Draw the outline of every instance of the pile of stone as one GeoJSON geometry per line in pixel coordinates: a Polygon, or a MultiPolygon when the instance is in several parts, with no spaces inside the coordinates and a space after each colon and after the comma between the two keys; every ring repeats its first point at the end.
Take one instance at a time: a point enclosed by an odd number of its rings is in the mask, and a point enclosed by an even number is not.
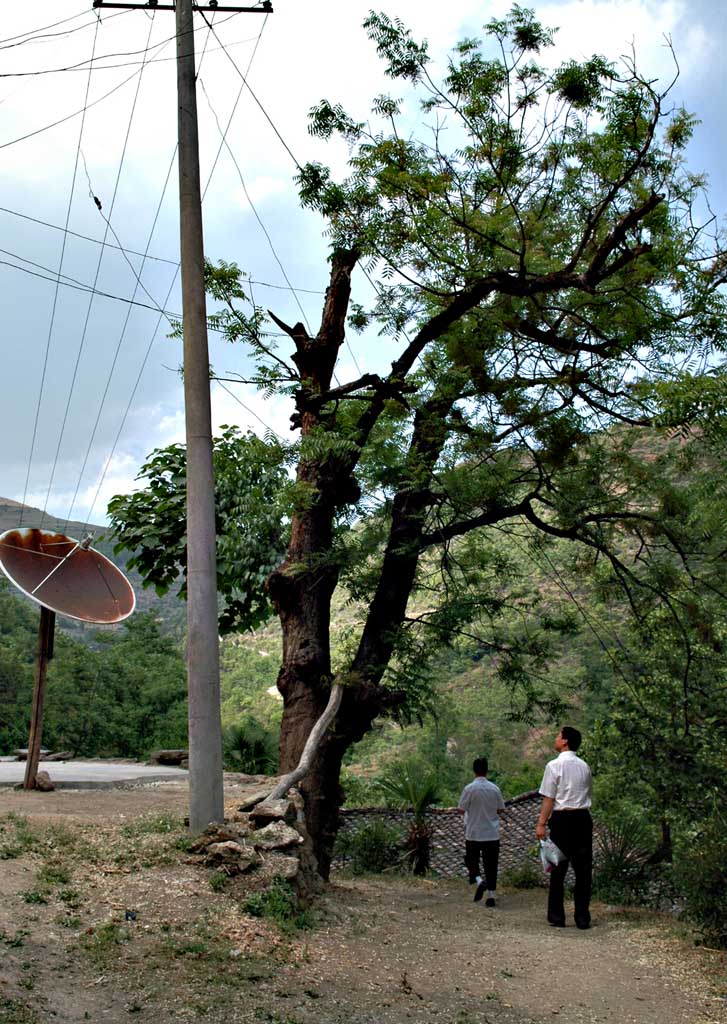
{"type": "Polygon", "coordinates": [[[285,799],[249,801],[237,810],[232,819],[222,824],[212,824],[193,841],[189,851],[206,866],[223,871],[230,875],[253,874],[263,883],[280,876],[291,883],[299,900],[304,903],[312,896],[317,874],[312,845],[305,826],[303,798],[294,789],[285,799]]]}

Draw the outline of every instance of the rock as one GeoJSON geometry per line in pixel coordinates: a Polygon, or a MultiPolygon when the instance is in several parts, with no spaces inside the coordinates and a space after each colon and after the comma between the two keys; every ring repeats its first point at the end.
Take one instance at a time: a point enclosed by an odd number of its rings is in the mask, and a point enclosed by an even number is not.
{"type": "Polygon", "coordinates": [[[205,854],[205,865],[213,867],[220,867],[232,874],[242,873],[254,867],[259,863],[260,859],[252,847],[232,841],[211,843],[207,848],[205,854]]]}
{"type": "MultiPolygon", "coordinates": [[[[15,756],[17,760],[22,761],[27,760],[28,754],[28,748],[19,748],[14,751],[15,756]]],[[[50,752],[47,748],[41,748],[40,753],[40,759],[44,759],[50,752]]]]}
{"type": "Polygon", "coordinates": [[[48,773],[44,771],[39,771],[36,776],[35,788],[40,791],[45,792],[50,792],[55,790],[55,786],[48,773]]]}
{"type": "Polygon", "coordinates": [[[167,766],[180,766],[183,761],[188,761],[188,751],[185,749],[161,749],[150,754],[149,763],[167,766]]]}
{"type": "Polygon", "coordinates": [[[297,857],[274,852],[263,854],[259,865],[258,874],[266,880],[271,880],[276,877],[281,877],[289,881],[296,880],[300,870],[300,863],[297,857]]]}
{"type": "Polygon", "coordinates": [[[269,850],[281,849],[293,846],[297,846],[303,843],[303,838],[297,830],[280,821],[274,821],[251,834],[251,841],[256,849],[269,850]]]}
{"type": "Polygon", "coordinates": [[[239,824],[215,824],[209,825],[189,846],[189,851],[193,853],[205,852],[213,844],[217,844],[226,842],[243,843],[250,834],[250,830],[239,824]]]}
{"type": "Polygon", "coordinates": [[[293,822],[296,817],[296,809],[292,800],[286,798],[278,800],[264,800],[254,806],[250,811],[250,818],[258,829],[265,827],[269,822],[284,821],[293,822]]]}

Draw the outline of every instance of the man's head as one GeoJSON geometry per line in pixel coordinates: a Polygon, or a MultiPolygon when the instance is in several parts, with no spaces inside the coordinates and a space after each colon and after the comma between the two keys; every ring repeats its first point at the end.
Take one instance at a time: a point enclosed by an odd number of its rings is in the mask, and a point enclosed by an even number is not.
{"type": "Polygon", "coordinates": [[[579,730],[573,727],[567,726],[563,726],[555,739],[555,748],[558,752],[567,751],[576,752],[580,746],[582,738],[579,730]]]}
{"type": "Polygon", "coordinates": [[[486,757],[478,757],[473,762],[473,771],[476,776],[485,777],[488,772],[488,761],[486,757]]]}

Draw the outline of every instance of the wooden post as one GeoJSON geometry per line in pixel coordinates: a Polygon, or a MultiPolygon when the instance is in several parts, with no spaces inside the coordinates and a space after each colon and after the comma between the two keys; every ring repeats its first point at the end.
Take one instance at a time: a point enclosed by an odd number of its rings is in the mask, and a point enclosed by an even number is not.
{"type": "Polygon", "coordinates": [[[26,768],[23,788],[27,790],[36,789],[36,779],[41,749],[43,725],[43,712],[46,680],[47,664],[53,655],[55,620],[55,612],[41,605],[38,634],[31,722],[29,736],[26,768]]]}

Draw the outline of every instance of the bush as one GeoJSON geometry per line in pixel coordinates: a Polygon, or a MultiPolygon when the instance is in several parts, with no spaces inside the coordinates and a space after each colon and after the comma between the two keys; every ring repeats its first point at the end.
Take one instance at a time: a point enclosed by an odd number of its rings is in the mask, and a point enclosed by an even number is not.
{"type": "Polygon", "coordinates": [[[596,898],[610,902],[627,905],[652,903],[649,893],[654,874],[647,869],[647,861],[650,855],[648,832],[636,822],[625,820],[621,823],[602,826],[596,837],[594,862],[593,893],[596,898]]]}
{"type": "Polygon", "coordinates": [[[238,723],[227,728],[223,734],[223,762],[226,770],[248,774],[275,774],[278,765],[277,746],[277,739],[274,733],[268,729],[252,716],[247,716],[238,723]]]}
{"type": "Polygon", "coordinates": [[[684,900],[685,916],[696,925],[705,944],[727,949],[727,817],[716,809],[712,817],[691,830],[680,845],[675,862],[675,877],[679,891],[684,900]]]}
{"type": "Polygon", "coordinates": [[[402,830],[389,825],[382,821],[374,820],[355,831],[349,830],[340,832],[337,838],[334,856],[346,860],[354,874],[380,873],[399,866],[402,861],[404,840],[402,830]]]}
{"type": "Polygon", "coordinates": [[[518,889],[532,889],[543,885],[545,876],[538,862],[532,860],[528,860],[515,867],[508,869],[501,874],[501,881],[503,885],[518,889]]]}

